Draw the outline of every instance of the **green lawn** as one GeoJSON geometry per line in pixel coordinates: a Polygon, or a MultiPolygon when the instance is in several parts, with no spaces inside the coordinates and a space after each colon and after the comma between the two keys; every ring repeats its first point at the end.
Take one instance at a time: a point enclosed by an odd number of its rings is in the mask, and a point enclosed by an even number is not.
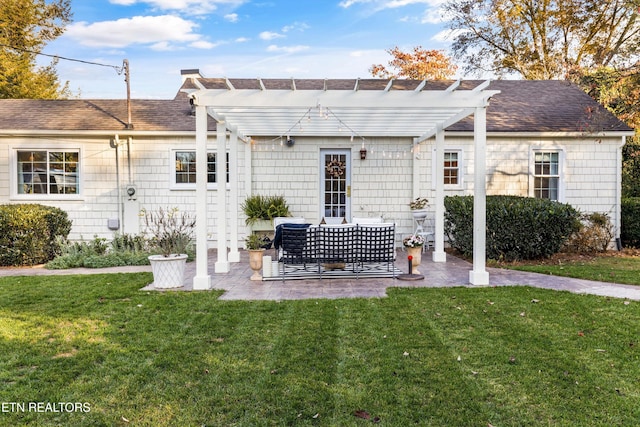
{"type": "Polygon", "coordinates": [[[636,426],[640,421],[640,303],[524,287],[421,289],[391,289],[388,298],[270,302],[219,302],[217,292],[139,292],[152,279],[148,273],[83,276],[16,277],[0,279],[0,426],[366,426],[378,421],[381,426],[636,426]],[[85,403],[84,412],[45,412],[47,403],[85,403]],[[39,402],[43,412],[29,411],[28,404],[39,402]],[[24,404],[25,412],[9,407],[24,404]]]}
{"type": "Polygon", "coordinates": [[[515,269],[553,275],[616,283],[636,285],[640,285],[640,256],[630,257],[600,256],[586,260],[582,260],[570,261],[552,264],[541,264],[516,266],[508,267],[515,269]]]}

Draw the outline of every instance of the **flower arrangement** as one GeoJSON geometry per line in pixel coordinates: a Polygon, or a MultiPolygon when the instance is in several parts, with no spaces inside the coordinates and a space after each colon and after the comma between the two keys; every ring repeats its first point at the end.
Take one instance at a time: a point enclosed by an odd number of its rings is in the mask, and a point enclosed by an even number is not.
{"type": "Polygon", "coordinates": [[[425,239],[422,235],[414,235],[407,237],[403,239],[403,246],[413,248],[417,247],[421,247],[425,244],[425,239]]]}
{"type": "Polygon", "coordinates": [[[428,203],[428,199],[420,197],[419,197],[409,203],[409,205],[411,210],[419,210],[424,208],[426,207],[428,203]]]}

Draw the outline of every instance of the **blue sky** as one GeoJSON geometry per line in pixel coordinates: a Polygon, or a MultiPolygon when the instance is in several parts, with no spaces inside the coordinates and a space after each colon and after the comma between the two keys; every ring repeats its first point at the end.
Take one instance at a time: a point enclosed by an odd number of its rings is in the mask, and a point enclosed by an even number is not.
{"type": "MultiPolygon", "coordinates": [[[[131,93],[133,98],[164,99],[173,98],[181,83],[180,69],[198,69],[205,77],[286,78],[368,78],[371,64],[387,63],[390,57],[385,50],[397,45],[405,51],[419,45],[425,48],[449,50],[450,42],[439,10],[444,0],[72,0],[73,23],[68,26],[64,35],[47,45],[43,51],[47,54],[120,67],[125,58],[129,60],[131,68],[131,93]]],[[[124,77],[111,68],[60,59],[57,68],[61,82],[69,81],[70,89],[83,98],[123,98],[127,95],[124,77]]],[[[41,57],[42,64],[51,60],[46,57],[41,57]]]]}

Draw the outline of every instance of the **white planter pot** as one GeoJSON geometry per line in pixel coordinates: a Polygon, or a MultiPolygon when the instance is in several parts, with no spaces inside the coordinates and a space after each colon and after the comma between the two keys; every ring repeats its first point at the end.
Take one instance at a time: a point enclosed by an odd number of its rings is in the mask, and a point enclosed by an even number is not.
{"type": "Polygon", "coordinates": [[[274,229],[273,224],[271,220],[256,220],[251,226],[252,231],[263,232],[273,232],[274,229]]]}
{"type": "Polygon", "coordinates": [[[419,219],[427,218],[426,217],[428,213],[429,212],[425,209],[420,209],[418,210],[413,210],[411,211],[414,218],[419,219]]]}
{"type": "Polygon", "coordinates": [[[184,274],[187,257],[186,253],[174,256],[166,257],[160,255],[153,255],[148,257],[151,264],[154,280],[153,285],[155,288],[166,289],[182,287],[184,284],[184,274]]]}

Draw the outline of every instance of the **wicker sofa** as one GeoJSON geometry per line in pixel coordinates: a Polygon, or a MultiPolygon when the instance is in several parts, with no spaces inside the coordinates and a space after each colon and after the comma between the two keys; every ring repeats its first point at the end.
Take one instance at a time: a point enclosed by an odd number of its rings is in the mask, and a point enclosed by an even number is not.
{"type": "Polygon", "coordinates": [[[395,278],[395,223],[326,225],[314,226],[307,224],[295,224],[285,223],[278,225],[279,243],[276,248],[280,265],[279,274],[284,281],[288,277],[324,278],[328,275],[335,277],[357,277],[382,271],[395,278]]]}

